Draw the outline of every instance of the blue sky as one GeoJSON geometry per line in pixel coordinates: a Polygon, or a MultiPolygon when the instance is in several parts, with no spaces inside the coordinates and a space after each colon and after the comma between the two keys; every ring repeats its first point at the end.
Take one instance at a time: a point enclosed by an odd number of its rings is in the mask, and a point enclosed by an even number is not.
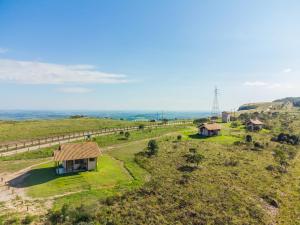
{"type": "Polygon", "coordinates": [[[232,1],[162,0],[141,1],[135,0],[94,1],[60,0],[43,1],[0,0],[0,109],[46,109],[123,110],[207,110],[212,107],[213,89],[216,84],[220,90],[220,104],[223,109],[229,110],[247,102],[266,101],[288,96],[300,96],[300,25],[300,2],[296,0],[284,1],[269,0],[261,1],[232,1]]]}

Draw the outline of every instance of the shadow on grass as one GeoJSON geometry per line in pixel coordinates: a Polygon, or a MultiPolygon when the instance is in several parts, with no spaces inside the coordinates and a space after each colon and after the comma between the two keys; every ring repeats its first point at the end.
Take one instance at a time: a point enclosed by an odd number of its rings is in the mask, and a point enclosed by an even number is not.
{"type": "MultiPolygon", "coordinates": [[[[210,137],[200,136],[202,135],[196,134],[191,134],[187,136],[192,139],[204,139],[202,140],[207,139],[211,138],[210,137]]],[[[213,137],[215,136],[210,136],[213,137]]]]}
{"type": "Polygon", "coordinates": [[[123,141],[128,140],[128,138],[122,137],[117,139],[120,140],[125,140],[123,141]]]}
{"type": "Polygon", "coordinates": [[[178,168],[177,169],[182,172],[192,172],[196,170],[197,168],[197,167],[186,165],[182,166],[181,166],[178,168]]]}
{"type": "Polygon", "coordinates": [[[49,167],[45,168],[40,168],[31,170],[9,181],[8,180],[8,185],[12,187],[19,188],[24,188],[33,186],[49,182],[49,181],[54,180],[61,177],[72,176],[73,176],[79,173],[71,173],[63,175],[57,175],[55,171],[55,167],[49,167]]]}

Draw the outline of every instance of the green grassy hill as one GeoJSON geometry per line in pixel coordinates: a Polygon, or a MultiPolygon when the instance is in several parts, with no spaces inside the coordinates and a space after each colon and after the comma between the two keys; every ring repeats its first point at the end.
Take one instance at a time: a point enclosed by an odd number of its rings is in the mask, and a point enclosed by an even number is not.
{"type": "MultiPolygon", "coordinates": [[[[185,224],[189,225],[198,224],[266,224],[294,225],[300,224],[300,181],[300,148],[299,143],[291,143],[284,140],[280,142],[276,139],[281,132],[295,139],[300,136],[300,114],[295,112],[281,110],[276,113],[256,111],[255,115],[265,122],[265,129],[258,132],[250,132],[246,130],[242,120],[222,125],[222,135],[208,138],[199,137],[196,126],[181,126],[131,132],[130,139],[124,139],[124,135],[120,134],[98,137],[94,139],[102,148],[104,153],[97,171],[63,176],[58,176],[53,173],[53,164],[47,163],[34,168],[32,173],[24,179],[22,184],[26,189],[26,193],[34,201],[52,201],[52,207],[47,214],[39,215],[37,222],[46,221],[50,224],[124,224],[185,224]],[[159,147],[157,155],[150,156],[146,152],[149,139],[155,139],[159,147]],[[245,140],[250,135],[250,141],[245,140]]],[[[7,167],[8,164],[16,165],[20,162],[19,169],[31,163],[47,160],[52,150],[46,149],[36,153],[30,152],[12,156],[0,158],[3,163],[1,167],[2,172],[16,171],[15,166],[7,167]]],[[[251,116],[253,111],[246,111],[251,116]]]]}
{"type": "Polygon", "coordinates": [[[252,103],[245,104],[239,107],[238,111],[243,111],[247,110],[254,111],[268,111],[275,110],[284,111],[295,110],[299,110],[300,104],[300,97],[288,97],[286,98],[275,100],[272,102],[252,103]]]}

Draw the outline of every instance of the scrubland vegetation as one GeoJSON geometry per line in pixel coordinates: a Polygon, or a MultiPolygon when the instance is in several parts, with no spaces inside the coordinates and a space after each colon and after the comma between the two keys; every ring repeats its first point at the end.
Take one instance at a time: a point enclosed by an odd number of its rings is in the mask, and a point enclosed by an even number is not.
{"type": "MultiPolygon", "coordinates": [[[[164,128],[131,132],[127,138],[123,133],[93,139],[103,148],[104,154],[96,171],[57,177],[53,171],[51,163],[46,164],[36,167],[33,171],[49,171],[42,176],[34,177],[30,176],[25,179],[23,184],[27,185],[26,192],[32,198],[48,198],[54,195],[53,205],[46,215],[40,215],[33,220],[53,224],[198,224],[300,224],[300,185],[299,181],[300,171],[299,144],[298,139],[300,132],[300,115],[296,113],[287,113],[261,112],[239,114],[234,122],[222,125],[222,135],[209,138],[202,138],[197,135],[197,130],[195,126],[185,126],[164,128]],[[243,124],[247,119],[256,117],[263,121],[266,125],[262,131],[256,132],[247,132],[243,124]],[[46,177],[50,180],[38,180],[42,178],[46,177]]],[[[51,150],[47,149],[40,152],[23,154],[0,159],[4,162],[24,160],[36,160],[47,159],[51,150]]]]}

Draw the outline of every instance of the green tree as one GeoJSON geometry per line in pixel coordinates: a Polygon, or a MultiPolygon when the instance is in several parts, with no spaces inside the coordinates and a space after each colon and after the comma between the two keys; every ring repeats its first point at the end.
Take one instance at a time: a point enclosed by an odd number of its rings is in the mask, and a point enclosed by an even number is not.
{"type": "Polygon", "coordinates": [[[126,139],[129,139],[130,135],[131,134],[127,131],[126,130],[125,134],[124,134],[126,139]]]}
{"type": "Polygon", "coordinates": [[[148,152],[148,155],[153,156],[151,155],[156,155],[159,149],[159,147],[156,141],[157,140],[150,140],[148,143],[147,150],[148,150],[147,154],[148,152]]]}

